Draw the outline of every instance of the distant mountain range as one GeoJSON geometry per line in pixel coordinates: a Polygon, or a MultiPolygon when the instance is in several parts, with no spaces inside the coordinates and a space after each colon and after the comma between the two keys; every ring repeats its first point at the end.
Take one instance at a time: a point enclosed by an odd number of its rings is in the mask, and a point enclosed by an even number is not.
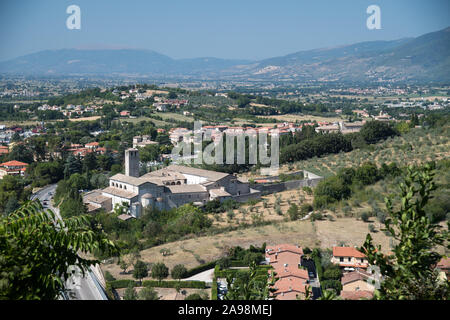
{"type": "Polygon", "coordinates": [[[50,50],[38,52],[0,63],[0,73],[44,76],[55,75],[94,75],[103,76],[108,75],[174,77],[190,78],[199,77],[212,79],[237,80],[305,81],[309,80],[328,81],[377,81],[381,79],[397,81],[450,81],[450,27],[443,30],[426,34],[416,38],[409,38],[391,41],[374,41],[336,47],[302,51],[284,56],[257,61],[223,59],[213,58],[173,59],[154,51],[130,49],[86,50],[72,49],[50,50]]]}

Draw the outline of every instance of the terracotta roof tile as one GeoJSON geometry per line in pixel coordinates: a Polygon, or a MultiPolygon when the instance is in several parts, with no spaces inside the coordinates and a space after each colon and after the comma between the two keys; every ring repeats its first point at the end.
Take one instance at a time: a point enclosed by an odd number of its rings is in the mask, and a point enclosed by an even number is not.
{"type": "Polygon", "coordinates": [[[333,256],[338,257],[349,257],[362,258],[366,258],[365,254],[362,253],[355,248],[353,247],[333,247],[333,256]]]}
{"type": "Polygon", "coordinates": [[[373,293],[370,291],[361,290],[359,291],[341,291],[341,292],[340,296],[345,300],[355,300],[366,299],[370,299],[373,297],[373,293]]]}

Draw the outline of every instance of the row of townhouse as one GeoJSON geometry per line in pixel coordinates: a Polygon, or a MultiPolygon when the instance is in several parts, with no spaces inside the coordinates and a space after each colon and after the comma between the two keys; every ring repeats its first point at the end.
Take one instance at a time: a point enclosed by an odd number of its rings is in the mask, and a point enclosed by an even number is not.
{"type": "Polygon", "coordinates": [[[228,136],[236,136],[244,134],[250,135],[263,133],[269,135],[274,135],[276,134],[280,136],[287,135],[292,135],[301,130],[304,125],[314,125],[314,123],[299,125],[293,123],[289,123],[285,123],[279,124],[275,127],[233,127],[224,125],[206,126],[201,127],[198,131],[190,130],[186,128],[173,128],[169,130],[170,139],[174,145],[181,141],[193,143],[194,141],[194,137],[196,133],[201,133],[203,138],[211,139],[213,141],[217,141],[225,134],[228,136]]]}
{"type": "MultiPolygon", "coordinates": [[[[266,262],[272,266],[274,270],[268,271],[278,279],[274,286],[275,290],[274,297],[277,300],[288,300],[303,299],[311,279],[307,269],[302,267],[302,260],[304,256],[303,249],[298,246],[290,244],[279,244],[281,245],[267,246],[265,256],[266,262]]],[[[331,262],[341,267],[343,274],[341,281],[342,285],[341,298],[346,299],[353,299],[368,298],[372,297],[375,288],[371,281],[371,275],[366,271],[369,265],[366,256],[355,248],[351,247],[333,247],[333,252],[331,262]]]]}
{"type": "Polygon", "coordinates": [[[42,134],[45,130],[41,125],[38,125],[33,128],[25,129],[21,127],[14,127],[6,128],[4,125],[0,130],[0,143],[9,144],[10,148],[13,146],[11,144],[12,138],[15,134],[18,134],[21,138],[26,139],[33,136],[42,134]]]}
{"type": "Polygon", "coordinates": [[[272,277],[274,276],[278,279],[274,286],[275,291],[273,296],[277,300],[295,300],[298,298],[305,298],[307,286],[309,282],[309,275],[307,270],[301,268],[302,260],[304,253],[301,247],[290,244],[279,244],[281,245],[267,246],[265,255],[267,263],[271,265],[274,269],[269,271],[272,277]]]}

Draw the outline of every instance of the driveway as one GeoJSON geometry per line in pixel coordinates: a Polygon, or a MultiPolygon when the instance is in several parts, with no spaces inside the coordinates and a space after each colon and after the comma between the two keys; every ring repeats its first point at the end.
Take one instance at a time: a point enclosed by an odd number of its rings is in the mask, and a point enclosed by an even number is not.
{"type": "Polygon", "coordinates": [[[183,279],[180,280],[182,281],[202,281],[207,283],[211,283],[213,281],[214,273],[214,268],[212,269],[210,269],[197,274],[191,277],[183,279]]]}

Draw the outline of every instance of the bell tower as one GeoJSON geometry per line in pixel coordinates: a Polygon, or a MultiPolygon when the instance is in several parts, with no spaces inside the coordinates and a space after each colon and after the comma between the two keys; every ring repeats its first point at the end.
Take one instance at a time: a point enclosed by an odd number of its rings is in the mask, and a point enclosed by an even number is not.
{"type": "Polygon", "coordinates": [[[126,176],[139,177],[139,151],[136,149],[132,148],[125,150],[125,174],[126,176]]]}

